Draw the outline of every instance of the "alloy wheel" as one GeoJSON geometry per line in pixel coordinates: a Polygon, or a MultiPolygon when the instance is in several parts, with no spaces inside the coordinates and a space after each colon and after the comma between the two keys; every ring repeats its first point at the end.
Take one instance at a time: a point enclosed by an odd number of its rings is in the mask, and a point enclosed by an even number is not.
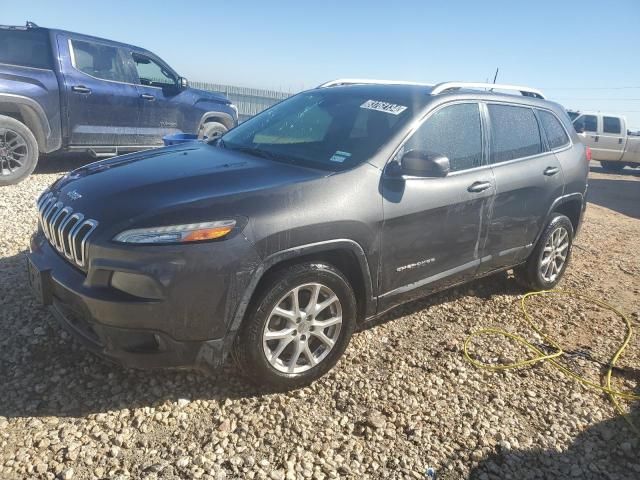
{"type": "Polygon", "coordinates": [[[548,238],[544,248],[540,262],[539,270],[542,277],[546,282],[554,282],[562,270],[567,258],[569,245],[569,234],[565,227],[560,226],[554,230],[548,238]]]}
{"type": "Polygon", "coordinates": [[[19,133],[7,128],[0,128],[0,175],[6,176],[14,173],[22,168],[28,152],[27,144],[25,140],[19,133]]]}
{"type": "Polygon", "coordinates": [[[338,340],[342,324],[342,308],[339,298],[329,287],[318,283],[308,283],[293,288],[282,297],[271,312],[263,330],[263,351],[269,364],[278,371],[291,374],[303,373],[321,363],[329,354],[338,340]]]}

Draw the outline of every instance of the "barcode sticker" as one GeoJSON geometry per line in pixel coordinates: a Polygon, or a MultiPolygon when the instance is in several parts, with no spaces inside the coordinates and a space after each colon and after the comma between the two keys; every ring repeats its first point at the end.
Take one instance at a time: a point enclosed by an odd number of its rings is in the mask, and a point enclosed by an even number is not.
{"type": "Polygon", "coordinates": [[[360,106],[363,108],[368,109],[389,113],[394,115],[398,115],[407,109],[407,107],[402,105],[394,104],[386,102],[374,100],[368,100],[360,106]]]}

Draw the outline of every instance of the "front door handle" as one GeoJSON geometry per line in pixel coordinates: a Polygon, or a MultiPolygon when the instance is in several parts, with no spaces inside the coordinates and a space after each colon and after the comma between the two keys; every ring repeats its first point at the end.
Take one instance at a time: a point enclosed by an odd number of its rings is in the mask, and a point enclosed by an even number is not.
{"type": "Polygon", "coordinates": [[[153,101],[155,100],[155,96],[150,94],[141,94],[140,97],[141,98],[148,101],[153,101]]]}
{"type": "Polygon", "coordinates": [[[552,176],[558,173],[561,170],[557,167],[552,167],[550,166],[546,168],[543,173],[547,176],[552,176]]]}
{"type": "Polygon", "coordinates": [[[592,135],[592,139],[595,141],[593,142],[598,142],[599,140],[599,136],[597,135],[593,136],[592,135]]]}
{"type": "Polygon", "coordinates": [[[72,86],[71,89],[74,92],[82,94],[89,94],[91,93],[91,89],[82,85],[78,85],[76,86],[72,86]]]}
{"type": "Polygon", "coordinates": [[[490,188],[491,188],[492,184],[489,182],[477,181],[472,184],[468,187],[468,191],[471,192],[476,193],[484,191],[490,188]]]}

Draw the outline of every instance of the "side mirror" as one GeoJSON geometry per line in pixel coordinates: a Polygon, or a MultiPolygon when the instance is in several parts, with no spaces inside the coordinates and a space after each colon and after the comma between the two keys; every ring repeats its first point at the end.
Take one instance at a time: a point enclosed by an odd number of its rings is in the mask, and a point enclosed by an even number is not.
{"type": "Polygon", "coordinates": [[[584,127],[580,125],[574,125],[574,127],[577,133],[582,134],[580,133],[584,133],[584,127]]]}
{"type": "Polygon", "coordinates": [[[184,77],[179,77],[178,80],[178,87],[181,89],[186,89],[189,87],[189,83],[187,79],[184,77]]]}
{"type": "Polygon", "coordinates": [[[414,149],[406,152],[403,156],[401,162],[401,169],[403,174],[420,177],[446,177],[450,171],[450,164],[449,159],[445,156],[428,152],[421,150],[414,149]]]}

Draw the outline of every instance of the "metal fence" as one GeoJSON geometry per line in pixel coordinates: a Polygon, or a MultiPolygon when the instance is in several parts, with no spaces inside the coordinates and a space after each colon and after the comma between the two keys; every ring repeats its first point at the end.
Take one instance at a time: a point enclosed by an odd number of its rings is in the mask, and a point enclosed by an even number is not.
{"type": "Polygon", "coordinates": [[[239,116],[239,120],[243,121],[258,113],[276,103],[294,94],[291,93],[271,90],[242,87],[204,82],[193,81],[189,83],[195,88],[222,93],[228,97],[238,108],[239,116]]]}

